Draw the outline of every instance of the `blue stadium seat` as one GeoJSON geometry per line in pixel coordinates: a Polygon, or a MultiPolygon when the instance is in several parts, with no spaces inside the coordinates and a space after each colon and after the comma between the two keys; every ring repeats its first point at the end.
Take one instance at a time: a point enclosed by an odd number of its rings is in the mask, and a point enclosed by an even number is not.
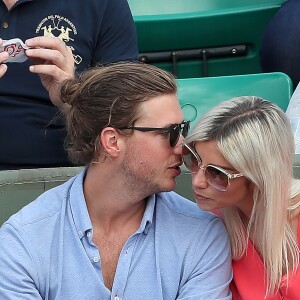
{"type": "Polygon", "coordinates": [[[259,96],[276,104],[283,110],[285,111],[287,107],[293,91],[292,83],[290,79],[286,74],[278,72],[272,73],[265,73],[241,75],[198,78],[192,78],[178,79],[178,95],[180,103],[186,119],[192,121],[192,125],[208,110],[220,102],[237,96],[252,95],[259,96]]]}
{"type": "Polygon", "coordinates": [[[142,61],[154,64],[164,69],[174,72],[178,78],[235,75],[261,72],[259,53],[261,46],[262,35],[266,26],[285,0],[175,0],[128,0],[133,15],[137,30],[138,44],[140,55],[142,61]]]}
{"type": "MultiPolygon", "coordinates": [[[[190,120],[193,127],[203,114],[211,108],[220,102],[234,97],[250,95],[259,96],[276,104],[285,111],[287,107],[293,91],[291,80],[285,73],[266,73],[230,76],[225,76],[201,78],[194,78],[178,79],[178,97],[186,120],[190,120]]],[[[189,199],[193,200],[191,185],[191,178],[186,169],[182,168],[183,172],[177,179],[177,185],[175,191],[189,199]]],[[[300,159],[295,161],[294,168],[296,175],[300,177],[300,159]]]]}

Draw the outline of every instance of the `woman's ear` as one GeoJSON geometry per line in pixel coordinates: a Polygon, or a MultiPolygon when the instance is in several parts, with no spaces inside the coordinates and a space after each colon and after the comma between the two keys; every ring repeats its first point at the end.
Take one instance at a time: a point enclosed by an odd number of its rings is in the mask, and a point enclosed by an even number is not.
{"type": "Polygon", "coordinates": [[[111,127],[107,127],[103,129],[100,135],[100,139],[101,145],[105,153],[106,152],[109,156],[114,157],[118,157],[119,155],[120,150],[119,147],[119,140],[120,136],[116,129],[111,127]]]}

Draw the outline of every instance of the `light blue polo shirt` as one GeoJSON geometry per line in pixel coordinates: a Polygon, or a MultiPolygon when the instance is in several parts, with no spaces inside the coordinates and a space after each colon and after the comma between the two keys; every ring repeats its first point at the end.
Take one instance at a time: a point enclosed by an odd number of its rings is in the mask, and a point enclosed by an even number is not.
{"type": "Polygon", "coordinates": [[[104,284],[101,269],[101,258],[97,247],[93,242],[93,229],[83,193],[84,171],[61,186],[46,192],[9,219],[0,229],[0,300],[11,300],[43,299],[52,300],[110,300],[159,300],[184,299],[195,300],[232,299],[228,286],[232,278],[230,248],[226,231],[220,219],[211,213],[201,211],[193,202],[185,199],[173,192],[156,194],[150,197],[139,229],[127,240],[120,255],[111,292],[104,284]]]}

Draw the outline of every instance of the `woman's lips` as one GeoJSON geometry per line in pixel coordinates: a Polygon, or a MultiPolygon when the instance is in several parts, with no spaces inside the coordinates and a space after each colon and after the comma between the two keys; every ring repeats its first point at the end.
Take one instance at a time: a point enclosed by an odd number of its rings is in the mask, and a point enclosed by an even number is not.
{"type": "Polygon", "coordinates": [[[194,195],[194,197],[198,200],[203,201],[211,199],[200,194],[195,192],[196,191],[193,191],[194,195]]]}

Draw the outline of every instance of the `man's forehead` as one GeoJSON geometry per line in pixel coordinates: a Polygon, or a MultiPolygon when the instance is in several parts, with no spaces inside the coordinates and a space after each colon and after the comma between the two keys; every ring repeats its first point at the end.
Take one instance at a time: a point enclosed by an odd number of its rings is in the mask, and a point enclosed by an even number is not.
{"type": "Polygon", "coordinates": [[[178,101],[177,97],[174,93],[173,95],[165,95],[154,97],[142,103],[140,107],[140,117],[144,119],[166,119],[166,120],[170,119],[171,124],[174,123],[173,119],[183,118],[183,114],[178,101]]]}

